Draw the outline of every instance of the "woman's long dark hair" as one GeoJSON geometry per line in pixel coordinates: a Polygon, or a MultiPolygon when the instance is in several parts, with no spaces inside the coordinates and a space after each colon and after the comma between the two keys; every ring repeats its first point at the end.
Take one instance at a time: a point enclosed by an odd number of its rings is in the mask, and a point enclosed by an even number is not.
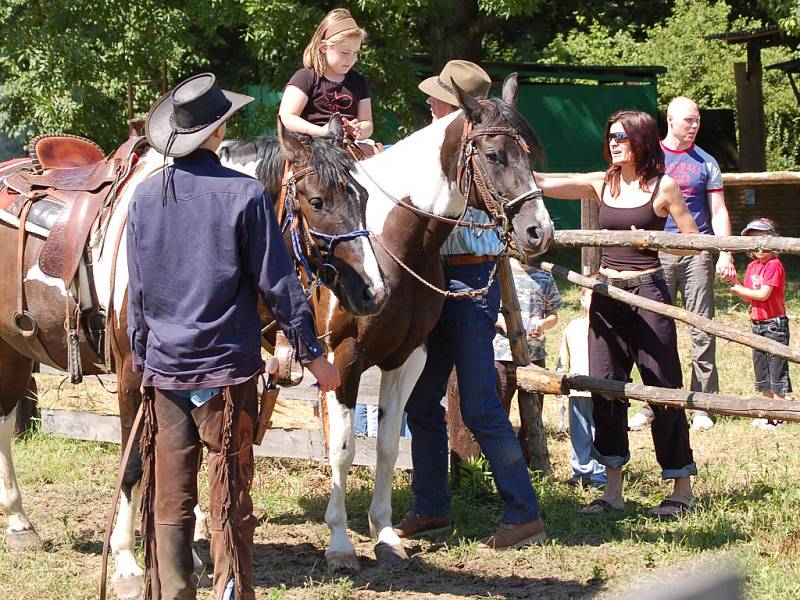
{"type": "MultiPolygon", "coordinates": [[[[665,171],[665,163],[664,154],[660,144],[660,137],[656,121],[647,113],[639,111],[623,110],[610,115],[605,127],[604,144],[604,157],[611,163],[611,157],[608,138],[611,126],[615,123],[620,122],[628,138],[628,143],[633,154],[635,165],[635,172],[639,178],[640,186],[643,191],[648,191],[648,181],[653,178],[662,176],[665,171]]],[[[620,180],[621,166],[612,164],[606,173],[606,181],[609,186],[612,197],[618,196],[620,188],[620,180]]]]}

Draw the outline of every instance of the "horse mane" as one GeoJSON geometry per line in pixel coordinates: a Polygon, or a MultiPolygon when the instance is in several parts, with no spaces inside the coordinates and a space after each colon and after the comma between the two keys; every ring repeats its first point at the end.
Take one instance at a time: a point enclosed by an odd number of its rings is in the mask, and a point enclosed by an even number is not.
{"type": "MultiPolygon", "coordinates": [[[[278,138],[273,135],[267,135],[251,140],[230,140],[220,147],[219,152],[221,158],[235,163],[246,163],[255,161],[257,165],[255,175],[269,189],[277,189],[280,185],[283,174],[284,160],[282,156],[278,138]]],[[[351,159],[343,149],[335,145],[331,139],[293,134],[307,147],[311,149],[311,165],[314,169],[316,176],[324,186],[334,187],[349,179],[350,172],[354,165],[351,159]]]]}
{"type": "Polygon", "coordinates": [[[542,155],[543,149],[540,141],[527,121],[519,111],[499,98],[489,98],[481,102],[481,105],[488,110],[486,126],[495,126],[507,121],[509,126],[516,130],[529,147],[530,152],[531,166],[542,155]]]}

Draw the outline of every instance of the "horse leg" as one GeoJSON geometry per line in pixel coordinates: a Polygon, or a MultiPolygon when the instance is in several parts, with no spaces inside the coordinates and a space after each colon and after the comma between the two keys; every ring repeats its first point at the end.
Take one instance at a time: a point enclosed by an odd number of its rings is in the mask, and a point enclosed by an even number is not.
{"type": "MultiPolygon", "coordinates": [[[[141,459],[137,439],[133,446],[125,469],[116,519],[110,542],[111,548],[115,563],[115,570],[112,576],[112,584],[117,597],[123,600],[139,598],[144,590],[144,572],[137,562],[135,554],[135,526],[138,508],[140,501],[141,459]]],[[[137,433],[131,431],[136,412],[141,401],[140,390],[141,376],[132,372],[130,368],[130,357],[125,357],[121,361],[121,366],[118,370],[118,393],[123,449],[127,443],[128,437],[137,433]]]]}
{"type": "Polygon", "coordinates": [[[426,353],[422,345],[413,351],[404,364],[395,370],[382,372],[379,396],[380,416],[377,445],[377,458],[374,493],[369,512],[370,532],[376,542],[375,549],[376,558],[380,564],[392,564],[408,558],[401,542],[392,526],[392,509],[391,504],[393,475],[397,458],[402,418],[405,405],[425,365],[426,353]]]}
{"type": "MultiPolygon", "coordinates": [[[[354,547],[347,534],[347,516],[345,503],[346,495],[347,477],[355,456],[355,439],[353,433],[353,422],[354,410],[344,405],[334,392],[327,392],[326,398],[329,421],[329,462],[331,469],[331,493],[325,516],[325,520],[331,532],[331,542],[325,553],[327,564],[331,570],[348,570],[356,572],[361,570],[354,547]]],[[[355,364],[347,359],[341,360],[348,366],[340,367],[342,382],[339,392],[342,398],[355,397],[361,373],[361,364],[357,355],[355,364]]],[[[337,354],[343,358],[350,354],[341,344],[336,350],[337,354]]],[[[334,358],[332,353],[329,358],[332,362],[334,358]]]]}
{"type": "Polygon", "coordinates": [[[20,489],[17,481],[11,453],[11,442],[14,436],[16,421],[16,406],[26,393],[32,369],[33,361],[19,354],[7,344],[0,339],[0,513],[8,515],[8,527],[6,533],[6,547],[12,550],[37,549],[41,547],[41,540],[23,509],[20,489]]]}

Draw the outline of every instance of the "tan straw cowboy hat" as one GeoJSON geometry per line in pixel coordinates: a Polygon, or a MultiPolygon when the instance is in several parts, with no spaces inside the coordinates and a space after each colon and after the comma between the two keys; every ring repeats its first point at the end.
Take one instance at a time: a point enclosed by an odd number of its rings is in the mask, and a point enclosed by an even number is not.
{"type": "Polygon", "coordinates": [[[254,101],[253,97],[224,90],[217,86],[214,73],[202,73],[187,79],[179,84],[170,92],[161,97],[152,107],[145,121],[145,133],[150,145],[165,156],[182,157],[192,152],[205,142],[217,128],[241,108],[254,101]]]}
{"type": "Polygon", "coordinates": [[[471,62],[463,60],[451,60],[444,67],[439,75],[427,78],[418,85],[419,89],[427,95],[454,106],[459,107],[459,101],[452,85],[453,81],[463,90],[474,96],[487,97],[491,86],[491,78],[482,68],[471,62]]]}

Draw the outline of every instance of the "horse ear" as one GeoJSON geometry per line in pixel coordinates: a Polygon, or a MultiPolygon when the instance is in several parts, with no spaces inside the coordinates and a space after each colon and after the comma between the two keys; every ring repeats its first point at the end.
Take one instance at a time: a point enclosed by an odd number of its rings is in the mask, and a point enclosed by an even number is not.
{"type": "Polygon", "coordinates": [[[305,146],[299,137],[285,127],[280,116],[278,116],[277,127],[277,133],[282,155],[288,160],[295,163],[300,162],[300,158],[306,154],[305,146]]]}
{"type": "Polygon", "coordinates": [[[468,120],[474,123],[480,122],[481,111],[481,107],[477,100],[468,92],[459,87],[455,81],[451,79],[451,83],[456,93],[460,106],[463,110],[465,115],[468,120]]]}
{"type": "Polygon", "coordinates": [[[339,112],[335,112],[330,118],[328,122],[328,132],[334,139],[337,145],[342,145],[343,143],[345,133],[342,118],[339,112]]]}
{"type": "Polygon", "coordinates": [[[519,86],[517,73],[510,73],[505,79],[503,83],[501,97],[503,101],[512,107],[516,109],[518,97],[519,86]]]}

